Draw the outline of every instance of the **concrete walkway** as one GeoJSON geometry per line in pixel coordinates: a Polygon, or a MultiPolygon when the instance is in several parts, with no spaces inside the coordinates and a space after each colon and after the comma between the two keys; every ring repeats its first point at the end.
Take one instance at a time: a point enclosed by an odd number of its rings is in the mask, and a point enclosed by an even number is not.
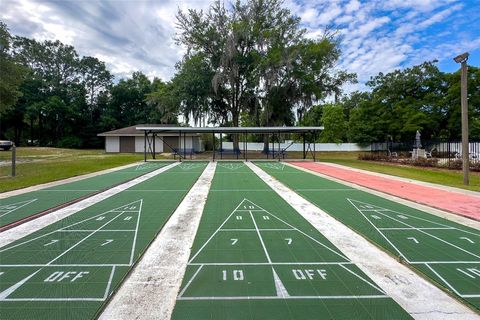
{"type": "Polygon", "coordinates": [[[125,281],[99,317],[100,320],[117,319],[147,319],[166,320],[170,319],[182,281],[192,246],[215,171],[216,163],[210,162],[203,173],[181,203],[125,281]]]}
{"type": "Polygon", "coordinates": [[[399,179],[385,177],[385,175],[380,176],[373,173],[360,172],[350,168],[327,164],[308,162],[289,162],[293,165],[345,181],[389,194],[418,203],[467,217],[475,220],[480,221],[480,196],[458,192],[410,182],[403,181],[399,179]]]}

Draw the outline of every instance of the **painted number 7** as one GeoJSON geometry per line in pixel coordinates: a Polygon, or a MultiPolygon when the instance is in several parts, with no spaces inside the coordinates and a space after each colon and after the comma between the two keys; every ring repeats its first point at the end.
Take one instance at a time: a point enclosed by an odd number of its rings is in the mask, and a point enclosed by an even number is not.
{"type": "Polygon", "coordinates": [[[288,245],[290,245],[292,242],[292,238],[285,238],[285,240],[286,240],[288,245]]]}
{"type": "Polygon", "coordinates": [[[235,239],[230,239],[231,242],[232,240],[232,245],[231,243],[232,247],[234,245],[238,242],[238,239],[234,238],[235,239]]]}

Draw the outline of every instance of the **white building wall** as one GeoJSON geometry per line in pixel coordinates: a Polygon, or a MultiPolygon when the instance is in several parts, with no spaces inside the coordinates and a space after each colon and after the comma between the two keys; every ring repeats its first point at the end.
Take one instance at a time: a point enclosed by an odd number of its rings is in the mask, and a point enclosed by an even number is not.
{"type": "MultiPolygon", "coordinates": [[[[193,149],[198,150],[195,146],[195,140],[199,138],[198,137],[186,136],[185,139],[185,148],[188,149],[195,148],[193,149]],[[193,140],[193,145],[192,142],[192,138],[193,140]]],[[[184,140],[183,135],[182,135],[180,143],[180,148],[184,149],[184,140]]]]}
{"type": "MultiPolygon", "coordinates": [[[[143,153],[145,144],[144,143],[144,137],[142,136],[136,136],[135,139],[135,152],[138,153],[143,153]]],[[[156,153],[160,153],[163,152],[163,141],[157,136],[155,140],[155,151],[156,153]]],[[[147,150],[148,148],[148,143],[147,145],[147,150]]],[[[153,149],[153,145],[152,143],[152,147],[153,149]]]]}
{"type": "Polygon", "coordinates": [[[114,137],[110,137],[108,136],[106,137],[105,138],[105,150],[107,153],[116,152],[118,153],[120,149],[119,137],[118,136],[114,137]]]}
{"type": "MultiPolygon", "coordinates": [[[[365,146],[361,146],[355,143],[342,143],[338,144],[332,143],[316,143],[315,145],[316,151],[370,151],[370,145],[365,146]]],[[[293,143],[291,146],[290,143],[280,143],[280,150],[287,148],[286,151],[303,151],[303,143],[293,143]]],[[[247,143],[248,150],[255,151],[262,151],[264,147],[264,143],[252,143],[247,143]]],[[[233,150],[233,142],[223,142],[222,145],[223,149],[229,150],[233,150]]],[[[275,143],[274,148],[278,151],[278,143],[275,143]]],[[[240,143],[240,148],[243,149],[243,143],[240,143]]],[[[270,142],[270,148],[273,148],[273,144],[270,142]]],[[[313,144],[309,145],[313,151],[313,144]]],[[[306,148],[308,148],[308,144],[306,144],[306,148]]]]}

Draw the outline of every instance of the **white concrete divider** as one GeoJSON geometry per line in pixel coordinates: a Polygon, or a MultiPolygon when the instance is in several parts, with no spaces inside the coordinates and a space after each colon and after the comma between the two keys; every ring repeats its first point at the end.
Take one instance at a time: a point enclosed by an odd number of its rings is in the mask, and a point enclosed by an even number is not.
{"type": "Polygon", "coordinates": [[[246,164],[268,185],[344,254],[415,319],[427,320],[434,319],[453,320],[480,319],[476,313],[414,272],[349,228],[319,208],[296,193],[258,167],[251,163],[246,164]]]}
{"type": "Polygon", "coordinates": [[[216,163],[210,162],[205,170],[172,215],[131,273],[106,307],[99,318],[104,320],[117,319],[154,319],[159,320],[170,319],[187,265],[191,249],[201,218],[216,167],[216,163]]]}

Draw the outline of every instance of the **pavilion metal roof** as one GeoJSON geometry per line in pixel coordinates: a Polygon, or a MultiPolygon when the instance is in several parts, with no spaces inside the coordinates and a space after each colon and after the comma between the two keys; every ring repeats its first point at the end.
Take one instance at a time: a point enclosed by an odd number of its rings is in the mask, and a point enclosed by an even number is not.
{"type": "Polygon", "coordinates": [[[261,133],[265,134],[270,133],[305,133],[312,132],[321,131],[325,128],[323,126],[297,127],[171,127],[157,126],[159,127],[151,126],[137,126],[136,129],[142,131],[149,133],[177,133],[181,132],[182,133],[261,133]]]}

